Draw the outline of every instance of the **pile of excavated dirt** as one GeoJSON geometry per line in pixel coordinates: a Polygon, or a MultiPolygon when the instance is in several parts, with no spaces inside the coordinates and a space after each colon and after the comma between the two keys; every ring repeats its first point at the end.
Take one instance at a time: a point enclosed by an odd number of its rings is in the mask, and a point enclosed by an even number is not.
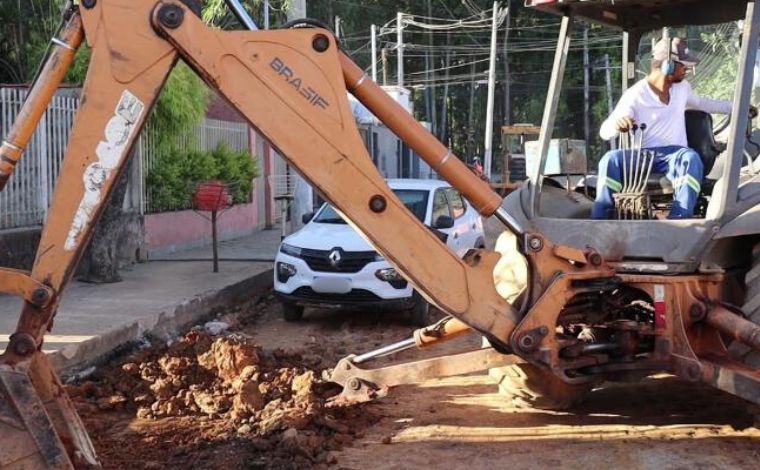
{"type": "MultiPolygon", "coordinates": [[[[358,408],[327,408],[326,401],[337,392],[335,386],[320,379],[318,374],[304,365],[300,354],[281,350],[265,351],[244,334],[236,333],[213,336],[202,330],[194,329],[170,346],[146,349],[117,364],[102,368],[85,382],[66,386],[86,422],[96,421],[103,412],[127,412],[138,421],[160,421],[181,422],[180,417],[195,417],[197,421],[213,425],[212,440],[227,437],[236,439],[240,445],[250,444],[254,449],[267,452],[267,466],[276,465],[278,456],[283,460],[280,465],[295,467],[332,462],[331,452],[352,441],[357,429],[364,428],[376,418],[358,408]]],[[[95,436],[96,447],[103,437],[95,436]]]]}

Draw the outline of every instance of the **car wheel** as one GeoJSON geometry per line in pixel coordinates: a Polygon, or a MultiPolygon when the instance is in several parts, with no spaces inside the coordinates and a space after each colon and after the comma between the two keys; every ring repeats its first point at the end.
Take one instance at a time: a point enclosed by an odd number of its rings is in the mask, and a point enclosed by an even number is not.
{"type": "Polygon", "coordinates": [[[299,321],[302,319],[304,311],[304,307],[296,305],[295,303],[282,303],[282,307],[284,319],[289,322],[294,322],[299,321]]]}
{"type": "Polygon", "coordinates": [[[430,323],[430,306],[426,299],[420,295],[417,291],[413,291],[413,300],[414,304],[410,310],[411,321],[414,326],[428,326],[430,323]]]}

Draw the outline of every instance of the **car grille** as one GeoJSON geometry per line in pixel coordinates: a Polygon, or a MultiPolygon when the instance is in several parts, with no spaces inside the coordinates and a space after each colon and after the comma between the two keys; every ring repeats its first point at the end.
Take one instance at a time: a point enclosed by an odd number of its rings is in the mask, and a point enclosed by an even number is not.
{"type": "Polygon", "coordinates": [[[334,264],[330,261],[330,254],[336,249],[328,250],[302,249],[300,256],[313,271],[324,272],[355,273],[360,271],[369,263],[374,261],[377,253],[373,251],[352,252],[339,250],[340,256],[340,261],[334,264]]]}
{"type": "Polygon", "coordinates": [[[373,301],[378,301],[382,300],[379,296],[367,290],[361,289],[354,289],[345,294],[316,293],[312,288],[304,286],[297,289],[290,295],[306,301],[311,300],[321,302],[328,302],[332,301],[337,302],[350,302],[373,301]]]}

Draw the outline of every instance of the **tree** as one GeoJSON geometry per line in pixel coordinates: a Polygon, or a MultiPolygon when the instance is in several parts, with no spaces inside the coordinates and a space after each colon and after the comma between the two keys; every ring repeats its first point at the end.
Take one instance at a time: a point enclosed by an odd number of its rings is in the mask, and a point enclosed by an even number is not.
{"type": "MultiPolygon", "coordinates": [[[[50,38],[54,36],[61,23],[61,13],[67,0],[0,0],[0,83],[28,83],[34,78],[38,65],[42,60],[50,43],[50,38]]],[[[89,55],[88,51],[84,50],[78,54],[66,80],[69,83],[81,84],[89,55]]]]}

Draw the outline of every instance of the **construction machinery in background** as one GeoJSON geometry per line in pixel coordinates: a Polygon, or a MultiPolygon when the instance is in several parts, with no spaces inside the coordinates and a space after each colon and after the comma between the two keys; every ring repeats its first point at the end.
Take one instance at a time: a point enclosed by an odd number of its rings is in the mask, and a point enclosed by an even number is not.
{"type": "Polygon", "coordinates": [[[540,127],[532,124],[516,124],[501,127],[503,156],[504,160],[502,176],[503,181],[509,183],[514,183],[524,181],[527,177],[526,154],[525,146],[527,142],[537,140],[540,133],[540,127]]]}
{"type": "MultiPolygon", "coordinates": [[[[755,1],[660,0],[574,1],[530,0],[528,4],[563,17],[539,142],[540,160],[528,170],[529,181],[504,200],[386,94],[348,56],[331,33],[315,21],[303,20],[274,31],[219,31],[201,22],[197,2],[190,0],[82,0],[66,9],[63,25],[18,120],[0,148],[0,182],[5,184],[81,41],[86,40],[93,52],[79,110],[32,272],[0,269],[0,291],[24,298],[18,326],[0,360],[0,465],[4,468],[61,468],[98,466],[98,460],[83,425],[41,349],[45,333],[52,327],[57,305],[139,133],[172,67],[181,58],[277,147],[278,151],[396,267],[423,295],[451,317],[416,332],[413,338],[369,353],[347,357],[336,366],[332,379],[343,386],[342,401],[366,400],[383,394],[389,387],[434,376],[467,373],[499,366],[502,388],[531,404],[550,407],[569,406],[602,381],[635,379],[665,370],[760,403],[760,312],[759,287],[760,179],[743,168],[743,149],[760,17],[755,1]],[[642,33],[667,26],[745,19],[730,134],[721,175],[708,195],[703,217],[686,220],[662,220],[643,216],[634,220],[589,220],[590,199],[551,184],[543,176],[568,52],[572,22],[577,17],[626,31],[624,71],[642,33]],[[460,259],[396,197],[372,163],[357,130],[345,92],[352,93],[485,216],[500,224],[492,249],[473,250],[460,259]],[[457,354],[377,368],[366,367],[373,358],[416,346],[427,347],[467,332],[485,336],[490,346],[457,354]]],[[[236,0],[226,2],[250,30],[255,27],[236,0]]]]}

